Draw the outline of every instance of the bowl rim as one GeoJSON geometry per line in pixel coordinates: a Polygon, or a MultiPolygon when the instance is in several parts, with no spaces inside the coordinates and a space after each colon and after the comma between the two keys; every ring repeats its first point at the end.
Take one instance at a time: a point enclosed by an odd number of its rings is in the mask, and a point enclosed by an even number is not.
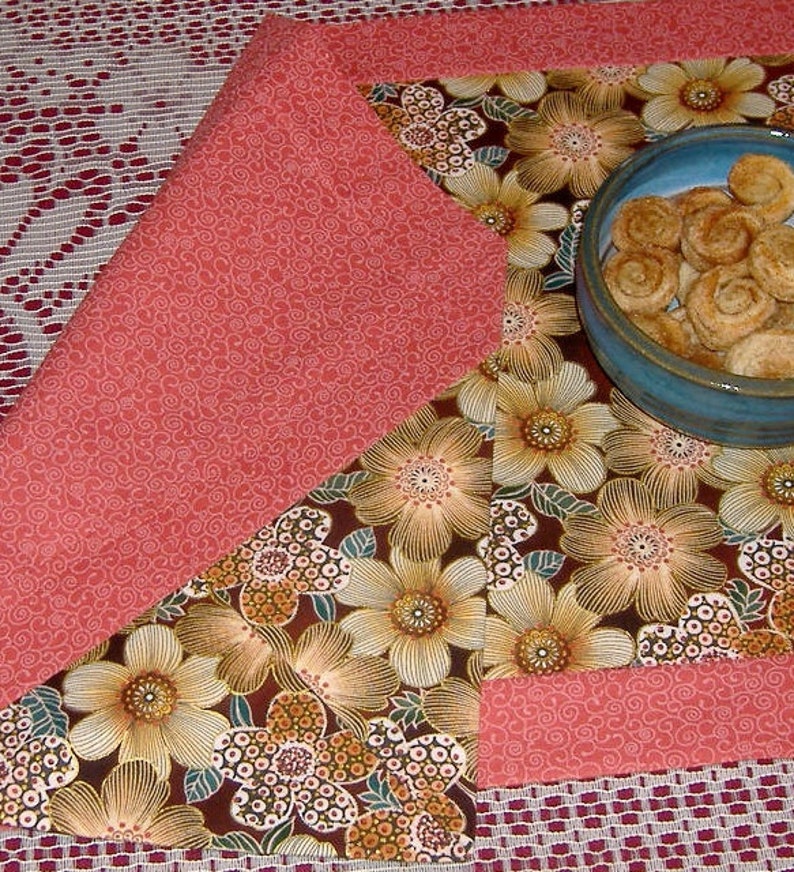
{"type": "Polygon", "coordinates": [[[642,148],[626,159],[613,171],[595,193],[584,217],[577,260],[590,294],[591,303],[624,343],[662,369],[705,388],[717,389],[729,394],[783,399],[794,398],[794,379],[766,379],[737,375],[697,364],[675,354],[653,340],[631,321],[615,302],[604,281],[601,260],[598,249],[598,232],[613,197],[620,195],[636,170],[644,168],[664,154],[717,137],[745,141],[750,145],[772,140],[782,140],[790,143],[794,163],[794,130],[746,124],[706,125],[675,132],[642,148]]]}

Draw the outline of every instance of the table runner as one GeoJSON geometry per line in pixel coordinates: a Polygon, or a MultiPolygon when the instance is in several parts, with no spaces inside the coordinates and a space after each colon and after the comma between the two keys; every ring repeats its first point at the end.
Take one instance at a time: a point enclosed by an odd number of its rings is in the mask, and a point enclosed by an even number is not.
{"type": "MultiPolygon", "coordinates": [[[[735,614],[736,605],[735,607],[736,598],[734,595],[734,610],[731,615],[731,619],[723,622],[725,626],[726,637],[730,639],[735,633],[731,634],[731,630],[735,628],[733,618],[737,619],[740,623],[743,622],[746,628],[744,632],[754,632],[748,629],[754,617],[755,618],[757,627],[766,627],[766,621],[759,618],[759,614],[762,610],[758,604],[763,597],[763,590],[769,591],[772,596],[776,597],[776,602],[780,602],[784,598],[779,595],[782,589],[782,585],[775,586],[775,580],[773,576],[770,582],[770,575],[759,574],[758,566],[763,565],[760,560],[756,561],[756,566],[754,570],[752,562],[753,551],[750,549],[750,558],[743,554],[744,564],[744,568],[750,567],[751,573],[748,577],[756,586],[755,590],[746,590],[740,587],[736,584],[732,584],[731,591],[739,590],[744,591],[745,600],[749,598],[750,604],[755,603],[756,605],[755,612],[751,609],[745,611],[738,615],[735,614]],[[761,592],[761,596],[757,596],[759,589],[761,592]]],[[[506,499],[506,493],[501,494],[499,499],[494,505],[499,509],[501,514],[494,519],[494,524],[493,529],[498,536],[505,531],[505,524],[509,530],[511,525],[518,524],[518,529],[523,537],[524,541],[528,541],[535,532],[537,523],[537,517],[533,517],[533,509],[538,512],[537,499],[537,494],[530,500],[526,500],[518,491],[513,491],[510,495],[510,500],[506,499]],[[524,506],[517,501],[520,499],[525,499],[524,506]]],[[[386,120],[394,122],[395,117],[399,114],[396,110],[389,110],[386,112],[381,104],[387,104],[404,110],[405,105],[410,107],[408,100],[409,95],[417,93],[415,86],[413,92],[409,91],[412,86],[384,86],[383,88],[377,89],[370,89],[369,94],[372,101],[381,106],[380,112],[386,120]]],[[[546,578],[554,578],[554,574],[549,571],[548,566],[543,566],[541,561],[548,560],[554,561],[559,560],[560,554],[555,554],[550,551],[541,552],[535,551],[529,552],[531,559],[530,564],[521,565],[509,548],[505,551],[508,555],[507,566],[508,574],[520,568],[522,572],[528,566],[534,567],[536,571],[540,565],[542,570],[540,574],[543,580],[546,578]]],[[[483,103],[486,108],[483,110],[486,121],[498,121],[502,123],[504,116],[498,119],[490,118],[487,110],[490,109],[490,114],[495,114],[499,109],[510,112],[512,101],[512,109],[514,112],[517,105],[520,109],[521,103],[505,98],[498,85],[494,99],[489,96],[483,103]],[[493,109],[496,105],[497,110],[493,109]]],[[[339,493],[343,493],[345,488],[351,486],[351,477],[346,480],[337,478],[323,491],[323,489],[313,495],[313,498],[318,500],[320,506],[326,506],[342,500],[339,493]]],[[[512,291],[509,283],[508,285],[508,299],[514,306],[514,310],[520,307],[515,304],[525,305],[533,299],[533,288],[520,287],[521,283],[515,280],[517,274],[526,280],[527,277],[525,273],[518,273],[514,270],[512,275],[514,287],[512,291]],[[515,291],[515,285],[519,285],[519,289],[515,291]],[[514,295],[511,300],[511,293],[514,295]],[[519,295],[523,292],[523,296],[519,295]]],[[[290,523],[297,520],[297,516],[293,515],[292,517],[286,517],[276,523],[275,528],[267,533],[267,536],[263,536],[264,544],[260,541],[259,544],[260,549],[268,549],[268,541],[267,537],[274,533],[284,533],[289,529],[295,529],[294,527],[290,527],[290,523]],[[279,524],[283,522],[282,526],[279,531],[279,524]]],[[[556,274],[556,279],[552,279],[552,282],[559,282],[562,289],[569,282],[562,273],[564,273],[564,269],[556,269],[563,265],[558,262],[562,259],[559,255],[562,249],[562,245],[557,252],[557,259],[547,272],[547,276],[550,274],[556,274]]],[[[768,642],[771,637],[772,641],[785,637],[785,632],[781,633],[780,619],[778,616],[778,624],[772,623],[772,614],[769,618],[769,627],[763,631],[768,634],[757,638],[762,638],[768,642]],[[770,631],[774,635],[768,636],[770,631]]],[[[785,68],[775,70],[774,63],[781,61],[786,59],[767,59],[770,65],[777,76],[776,82],[778,86],[777,90],[779,94],[785,94],[785,86],[787,71],[785,68]]],[[[355,560],[362,560],[361,554],[369,554],[370,545],[365,543],[363,552],[354,550],[360,548],[360,543],[356,542],[355,537],[346,542],[346,549],[354,549],[352,553],[355,560]]],[[[779,566],[784,578],[785,577],[786,567],[785,559],[778,558],[776,563],[774,558],[775,552],[775,543],[770,543],[768,549],[773,558],[772,563],[772,567],[779,566]]],[[[363,557],[364,564],[356,564],[360,571],[367,571],[371,573],[380,572],[384,572],[383,567],[376,566],[371,563],[367,564],[368,557],[363,557]]],[[[453,180],[456,176],[448,172],[445,179],[443,173],[438,174],[443,177],[436,180],[443,184],[454,193],[456,193],[455,184],[453,180]]],[[[438,403],[435,408],[444,411],[453,408],[451,405],[453,401],[453,397],[446,397],[438,403]]],[[[234,582],[230,576],[220,584],[215,584],[215,590],[216,594],[228,586],[235,587],[234,582]]],[[[445,84],[440,82],[442,89],[449,88],[449,95],[455,97],[454,87],[456,87],[454,83],[445,84]]],[[[550,494],[557,498],[566,496],[556,492],[552,492],[550,488],[545,488],[543,495],[548,499],[550,494]]],[[[461,399],[462,395],[462,391],[458,388],[457,393],[457,400],[458,410],[455,415],[459,414],[464,400],[461,399]]],[[[555,221],[553,209],[547,209],[545,219],[548,223],[555,221]]],[[[499,158],[500,154],[497,150],[486,158],[493,164],[499,158]]],[[[323,601],[320,597],[314,597],[315,607],[322,609],[328,607],[328,602],[323,605],[317,605],[323,601]]],[[[781,100],[780,113],[780,118],[785,118],[786,108],[786,104],[785,100],[781,100]]],[[[246,594],[246,584],[251,588],[256,586],[245,581],[240,592],[244,597],[246,594]]],[[[424,89],[433,89],[438,88],[439,83],[425,83],[424,89]]],[[[343,605],[347,605],[344,600],[346,594],[340,593],[336,597],[343,605]]],[[[550,227],[541,228],[542,231],[555,230],[561,230],[561,227],[548,226],[550,227]]],[[[535,245],[535,252],[534,256],[538,257],[537,250],[542,251],[543,245],[535,245]]],[[[422,424],[433,426],[426,414],[422,424]]],[[[329,554],[328,550],[321,551],[325,560],[329,560],[329,554]]],[[[403,660],[400,669],[404,671],[410,668],[403,660]]],[[[552,285],[550,287],[547,280],[547,290],[552,292],[558,289],[552,285]]],[[[560,340],[562,347],[567,348],[568,339],[560,340]]],[[[737,576],[734,582],[742,582],[747,589],[747,583],[737,576]]],[[[509,542],[503,544],[512,545],[520,544],[520,537],[518,541],[509,542]]],[[[239,588],[242,576],[236,576],[237,587],[239,588]]],[[[559,515],[552,514],[546,516],[559,520],[559,515]]],[[[488,451],[487,445],[480,453],[485,456],[488,451]]],[[[196,584],[191,587],[191,595],[196,595],[195,589],[196,584]]],[[[492,572],[501,570],[491,563],[492,572]]],[[[463,110],[470,110],[471,106],[464,105],[460,108],[463,110]]],[[[492,575],[491,580],[492,585],[499,580],[492,575]]],[[[538,581],[534,581],[535,585],[539,588],[544,587],[538,581]]],[[[485,157],[488,152],[479,152],[479,157],[485,157]]],[[[541,501],[543,506],[548,508],[549,502],[541,501]]],[[[487,428],[483,428],[486,438],[490,435],[487,431],[487,428]]],[[[782,609],[778,608],[777,610],[773,609],[774,614],[780,613],[782,609]]],[[[423,696],[431,697],[430,692],[426,693],[422,691],[423,696]]],[[[473,418],[476,421],[483,416],[474,415],[473,418]]],[[[538,87],[538,79],[534,77],[535,87],[538,87]]],[[[781,544],[785,545],[785,543],[777,542],[777,549],[779,550],[781,544]]],[[[306,522],[306,515],[311,513],[304,513],[302,520],[306,522]]],[[[397,132],[401,131],[398,124],[394,128],[397,132]]],[[[318,517],[316,514],[313,518],[314,522],[318,522],[318,517]]],[[[528,79],[531,83],[534,76],[528,75],[528,79]]],[[[489,422],[486,421],[479,420],[479,424],[485,424],[489,422]]],[[[449,415],[443,415],[442,419],[453,417],[449,415]]],[[[493,596],[491,601],[495,602],[499,599],[493,596]]],[[[533,103],[535,100],[525,100],[526,103],[533,103]]],[[[762,114],[758,113],[753,117],[760,118],[762,114]]],[[[432,704],[428,703],[425,708],[432,708],[432,704]]],[[[715,604],[724,607],[724,603],[720,602],[715,604]]],[[[234,569],[236,570],[241,566],[238,560],[238,564],[234,569]]],[[[766,107],[770,109],[770,103],[765,103],[766,107]]],[[[490,147],[498,150],[499,145],[490,147]]],[[[355,469],[349,476],[355,476],[355,469]]],[[[464,203],[464,205],[472,206],[472,203],[464,203]]],[[[316,536],[318,543],[322,537],[316,536]]],[[[366,468],[364,459],[361,464],[366,468]]],[[[758,59],[763,65],[764,59],[758,59]]],[[[267,604],[267,598],[261,600],[267,604]]],[[[755,631],[757,635],[761,631],[757,629],[755,631]]],[[[565,354],[566,358],[574,355],[565,354]]],[[[480,176],[488,175],[480,172],[480,176]]],[[[454,647],[462,647],[459,643],[454,647]]],[[[714,601],[708,604],[714,606],[714,601]]],[[[744,606],[746,608],[748,604],[745,601],[744,606]]],[[[42,694],[46,699],[47,693],[42,694]]],[[[509,85],[505,85],[506,92],[509,85]]],[[[456,191],[460,195],[460,188],[456,191]]],[[[178,614],[178,610],[171,614],[178,614]]],[[[484,148],[489,148],[489,146],[481,146],[484,148]]],[[[458,545],[458,553],[460,550],[460,545],[458,545]]],[[[732,647],[731,652],[736,653],[732,647]]],[[[537,99],[543,99],[539,95],[537,99]]],[[[422,157],[418,155],[420,162],[422,157]]],[[[525,281],[524,284],[532,284],[525,281]]],[[[742,566],[740,562],[736,565],[742,566]]],[[[252,614],[248,612],[249,618],[252,614]]],[[[512,317],[515,317],[515,310],[512,317]]],[[[425,553],[421,556],[428,556],[425,553]]],[[[756,64],[756,59],[752,63],[756,64]]],[[[514,362],[514,366],[519,365],[514,362]]],[[[38,697],[42,697],[41,692],[38,697]]],[[[418,432],[415,428],[414,433],[418,432]]],[[[354,595],[349,593],[347,596],[354,595]]],[[[409,717],[416,715],[407,715],[409,717]]],[[[550,254],[548,259],[551,260],[550,254]]],[[[245,571],[244,565],[242,570],[245,571]]],[[[563,86],[562,90],[566,90],[563,86]]],[[[427,96],[426,92],[423,96],[427,96]]],[[[436,411],[436,415],[440,414],[436,411]]],[[[344,549],[340,549],[344,553],[344,549]]],[[[357,605],[354,601],[353,605],[357,605]]],[[[357,510],[360,508],[356,506],[357,510]]],[[[399,568],[395,566],[394,569],[399,568]]]]}

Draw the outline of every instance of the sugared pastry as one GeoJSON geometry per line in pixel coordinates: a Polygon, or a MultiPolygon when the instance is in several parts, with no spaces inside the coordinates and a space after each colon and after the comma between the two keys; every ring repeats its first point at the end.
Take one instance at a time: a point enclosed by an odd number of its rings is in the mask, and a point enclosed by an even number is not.
{"type": "Polygon", "coordinates": [[[647,196],[625,201],[618,210],[612,225],[612,241],[617,248],[623,250],[640,250],[650,247],[656,247],[675,250],[679,247],[682,221],[680,213],[674,203],[663,197],[657,196],[647,196]]]}
{"type": "Polygon", "coordinates": [[[663,311],[655,313],[636,313],[629,315],[630,320],[651,339],[674,354],[684,357],[688,356],[691,346],[690,338],[681,319],[673,317],[671,313],[663,311]]]}
{"type": "Polygon", "coordinates": [[[693,282],[698,279],[701,273],[697,270],[687,261],[682,258],[679,270],[679,288],[677,294],[678,301],[682,304],[686,302],[688,291],[693,282]]]}
{"type": "Polygon", "coordinates": [[[794,332],[783,329],[769,329],[755,332],[749,335],[736,344],[727,354],[725,362],[726,369],[734,374],[767,379],[794,379],[794,332]]]}
{"type": "Polygon", "coordinates": [[[705,207],[691,213],[684,219],[681,240],[681,251],[685,259],[697,270],[705,271],[714,266],[738,263],[747,256],[751,243],[763,228],[764,224],[760,217],[750,209],[732,206],[715,206],[705,207]]]}
{"type": "Polygon", "coordinates": [[[737,159],[728,174],[728,187],[735,198],[755,211],[768,223],[783,222],[794,213],[794,171],[788,163],[774,156],[747,153],[737,159]]]}
{"type": "Polygon", "coordinates": [[[727,350],[742,338],[764,327],[776,312],[776,300],[764,292],[749,272],[746,262],[730,266],[716,267],[704,273],[690,288],[686,306],[687,315],[703,345],[712,350],[727,350]]]}
{"type": "Polygon", "coordinates": [[[603,273],[606,284],[618,306],[626,313],[650,313],[663,311],[677,294],[680,259],[675,253],[663,248],[649,248],[643,251],[616,251],[604,266],[603,273]]]}
{"type": "Polygon", "coordinates": [[[784,302],[794,302],[794,227],[784,224],[768,226],[753,242],[748,253],[749,268],[753,276],[767,293],[784,302]]]}
{"type": "Polygon", "coordinates": [[[684,217],[703,208],[710,206],[728,206],[736,204],[730,195],[721,188],[705,186],[698,186],[677,195],[674,200],[680,214],[684,217]]]}

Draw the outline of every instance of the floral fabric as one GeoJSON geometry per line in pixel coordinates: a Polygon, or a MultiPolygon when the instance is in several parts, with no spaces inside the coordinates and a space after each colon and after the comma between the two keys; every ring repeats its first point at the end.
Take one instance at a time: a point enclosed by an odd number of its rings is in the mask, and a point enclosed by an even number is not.
{"type": "Polygon", "coordinates": [[[519,73],[416,83],[369,83],[360,89],[410,159],[457,202],[507,242],[509,270],[505,294],[502,344],[479,366],[269,525],[76,663],[0,713],[2,824],[70,835],[244,851],[406,862],[448,862],[470,860],[474,843],[479,685],[486,679],[622,666],[750,657],[792,651],[794,631],[794,446],[769,451],[725,449],[671,430],[644,414],[613,389],[589,353],[572,299],[577,240],[590,198],[616,164],[645,144],[687,126],[741,121],[794,127],[794,55],[519,73]]]}

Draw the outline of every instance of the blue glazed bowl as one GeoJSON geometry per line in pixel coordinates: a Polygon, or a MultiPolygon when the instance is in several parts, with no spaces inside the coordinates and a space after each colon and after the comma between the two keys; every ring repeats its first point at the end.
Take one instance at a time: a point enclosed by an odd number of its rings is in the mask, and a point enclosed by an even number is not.
{"type": "Polygon", "coordinates": [[[668,351],[635,326],[616,305],[604,281],[601,266],[611,246],[610,230],[618,208],[626,200],[649,195],[671,196],[698,185],[724,186],[730,167],[744,153],[771,154],[794,165],[794,132],[738,124],[687,130],[645,147],[618,167],[595,194],[585,218],[577,258],[576,296],[583,328],[597,360],[615,385],[635,404],[668,426],[711,442],[744,447],[768,447],[794,443],[794,379],[761,379],[738,376],[697,365],[668,351]]]}

